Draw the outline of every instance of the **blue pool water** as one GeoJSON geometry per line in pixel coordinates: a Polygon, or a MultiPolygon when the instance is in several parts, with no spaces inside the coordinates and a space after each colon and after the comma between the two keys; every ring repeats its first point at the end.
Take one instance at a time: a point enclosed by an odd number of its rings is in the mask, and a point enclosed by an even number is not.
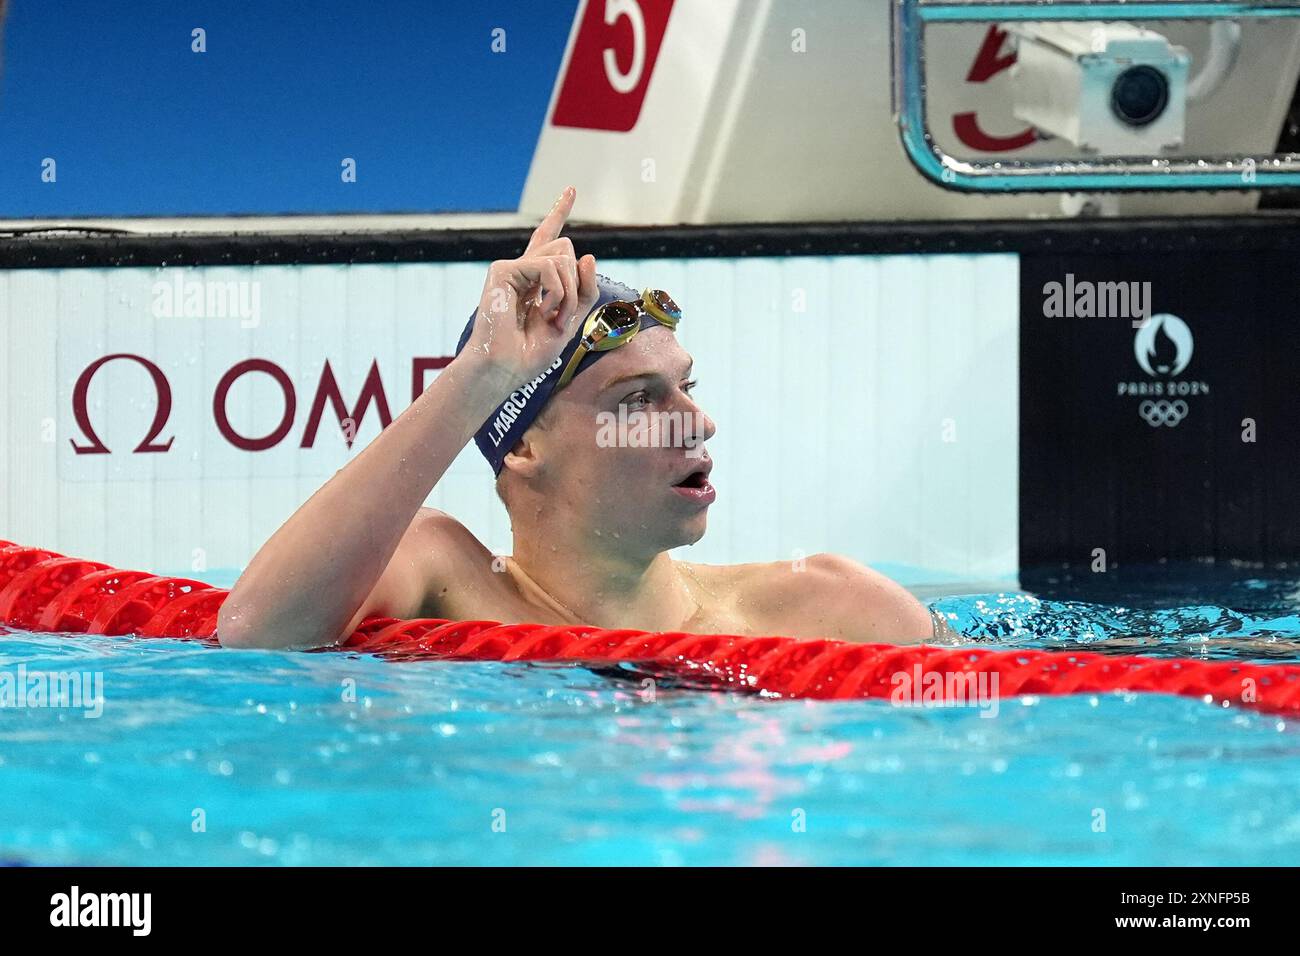
{"type": "MultiPolygon", "coordinates": [[[[341,653],[231,652],[180,641],[0,633],[0,669],[102,671],[105,701],[102,717],[87,720],[78,710],[0,709],[0,858],[42,864],[1190,864],[1294,864],[1300,857],[1300,726],[1280,718],[1171,696],[1108,694],[1006,700],[991,720],[974,708],[900,708],[881,701],[801,702],[665,687],[649,702],[638,678],[565,666],[386,661],[341,653]]],[[[1026,577],[1027,592],[921,595],[951,617],[954,626],[986,646],[1069,648],[1300,663],[1300,588],[1295,570],[1188,565],[1077,578],[1048,572],[1026,577]]]]}

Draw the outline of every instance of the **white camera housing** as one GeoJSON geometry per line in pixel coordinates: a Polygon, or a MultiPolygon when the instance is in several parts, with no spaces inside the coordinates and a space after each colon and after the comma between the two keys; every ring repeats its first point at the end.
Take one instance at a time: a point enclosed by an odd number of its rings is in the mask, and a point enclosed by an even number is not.
{"type": "Polygon", "coordinates": [[[1014,115],[1045,133],[1062,138],[1088,152],[1113,155],[1153,155],[1183,146],[1190,57],[1184,48],[1173,45],[1163,35],[1123,22],[1043,22],[1005,24],[1005,28],[1016,38],[1017,61],[1011,71],[1014,115]]]}

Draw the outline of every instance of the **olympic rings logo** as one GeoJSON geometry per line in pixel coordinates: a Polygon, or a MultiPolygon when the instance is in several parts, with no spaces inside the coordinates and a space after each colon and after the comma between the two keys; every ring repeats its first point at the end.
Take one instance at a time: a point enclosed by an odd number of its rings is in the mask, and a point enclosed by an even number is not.
{"type": "Polygon", "coordinates": [[[1172,402],[1162,400],[1158,401],[1147,400],[1141,403],[1138,410],[1141,417],[1152,427],[1166,426],[1173,427],[1179,424],[1186,416],[1188,412],[1188,404],[1180,399],[1172,402]]]}

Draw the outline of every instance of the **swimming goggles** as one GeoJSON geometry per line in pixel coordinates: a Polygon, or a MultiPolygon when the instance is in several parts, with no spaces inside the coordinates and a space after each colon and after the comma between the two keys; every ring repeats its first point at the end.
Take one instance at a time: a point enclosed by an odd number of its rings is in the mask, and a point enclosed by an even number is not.
{"type": "Polygon", "coordinates": [[[647,315],[670,330],[675,330],[681,318],[681,310],[665,291],[647,289],[642,292],[640,302],[617,300],[606,303],[592,313],[586,320],[579,345],[562,372],[554,391],[560,390],[571,381],[584,357],[589,353],[609,351],[627,343],[640,331],[642,316],[647,315]]]}

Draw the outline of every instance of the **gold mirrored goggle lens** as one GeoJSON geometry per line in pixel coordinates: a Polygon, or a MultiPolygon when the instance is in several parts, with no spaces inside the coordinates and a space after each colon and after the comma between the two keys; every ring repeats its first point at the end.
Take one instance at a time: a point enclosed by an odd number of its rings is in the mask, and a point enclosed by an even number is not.
{"type": "Polygon", "coordinates": [[[590,316],[584,328],[584,338],[595,338],[592,347],[595,351],[605,351],[619,346],[639,330],[640,318],[638,311],[633,304],[621,301],[614,301],[603,306],[590,316]],[[604,332],[596,338],[597,333],[604,332]]]}
{"type": "Polygon", "coordinates": [[[642,306],[660,322],[673,329],[680,322],[682,315],[680,308],[670,296],[662,290],[645,289],[642,294],[642,306]]]}
{"type": "Polygon", "coordinates": [[[564,369],[556,386],[556,392],[570,382],[583,358],[591,352],[603,352],[619,347],[635,336],[639,330],[643,311],[673,331],[681,318],[681,310],[665,291],[645,289],[639,303],[618,300],[607,303],[591,314],[584,323],[582,341],[564,369]]]}

